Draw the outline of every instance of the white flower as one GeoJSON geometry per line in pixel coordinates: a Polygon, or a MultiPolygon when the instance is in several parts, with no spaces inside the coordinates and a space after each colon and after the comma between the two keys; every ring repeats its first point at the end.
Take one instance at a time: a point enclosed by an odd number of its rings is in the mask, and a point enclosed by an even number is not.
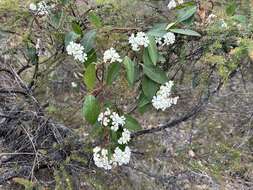
{"type": "Polygon", "coordinates": [[[122,138],[121,136],[120,139],[118,141],[119,144],[124,144],[128,143],[131,139],[131,134],[129,130],[128,129],[124,129],[122,134],[122,138]]]}
{"type": "Polygon", "coordinates": [[[87,55],[88,54],[84,53],[84,47],[79,44],[72,41],[71,41],[67,47],[66,49],[69,56],[70,55],[74,56],[75,61],[76,60],[80,60],[78,61],[82,62],[87,60],[87,55]]]}
{"type": "Polygon", "coordinates": [[[164,38],[158,37],[155,38],[156,44],[161,45],[163,44],[162,39],[164,38]]]}
{"type": "Polygon", "coordinates": [[[176,105],[179,97],[170,97],[171,95],[171,90],[174,85],[173,81],[170,81],[161,86],[159,90],[156,94],[152,99],[152,104],[157,110],[161,109],[162,111],[166,111],[165,110],[173,105],[176,105]]]}
{"type": "Polygon", "coordinates": [[[178,3],[179,5],[184,3],[184,0],[178,0],[178,3]]]}
{"type": "Polygon", "coordinates": [[[207,23],[210,23],[208,24],[212,23],[215,18],[217,18],[217,16],[213,14],[210,14],[207,19],[207,23]]]}
{"type": "Polygon", "coordinates": [[[111,130],[116,131],[118,130],[119,126],[124,126],[125,124],[125,118],[124,116],[120,116],[115,112],[114,111],[110,117],[112,119],[112,123],[111,130]]]}
{"type": "Polygon", "coordinates": [[[163,36],[164,40],[164,44],[167,45],[174,44],[175,42],[175,37],[174,33],[170,32],[167,33],[163,36]]]}
{"type": "Polygon", "coordinates": [[[131,36],[129,38],[129,43],[131,44],[132,48],[132,50],[137,51],[141,50],[140,49],[140,46],[148,47],[149,43],[149,40],[147,36],[144,32],[138,32],[135,37],[135,34],[131,34],[131,36]]]}
{"type": "Polygon", "coordinates": [[[97,148],[96,146],[93,150],[93,153],[98,153],[101,149],[101,148],[97,146],[97,148]]]}
{"type": "Polygon", "coordinates": [[[71,86],[74,88],[78,87],[77,86],[77,83],[75,82],[71,82],[71,86]]]}
{"type": "Polygon", "coordinates": [[[227,28],[228,26],[226,22],[222,19],[221,22],[221,27],[223,28],[227,28]]]}
{"type": "Polygon", "coordinates": [[[124,164],[128,164],[130,160],[131,155],[131,151],[129,147],[127,146],[126,146],[124,151],[122,151],[118,146],[115,150],[113,156],[113,161],[117,163],[118,163],[119,167],[120,166],[124,164]]]}
{"type": "Polygon", "coordinates": [[[111,159],[109,159],[108,152],[108,150],[106,149],[102,149],[98,146],[93,149],[93,159],[96,166],[100,168],[105,168],[103,169],[108,170],[112,169],[112,166],[116,166],[118,165],[120,166],[124,164],[128,164],[130,161],[131,155],[131,151],[129,147],[127,146],[126,146],[124,151],[123,151],[118,147],[116,147],[113,154],[111,159]]]}
{"type": "Polygon", "coordinates": [[[32,3],[30,3],[29,8],[29,10],[34,12],[38,9],[37,8],[36,4],[32,3]]]}
{"type": "Polygon", "coordinates": [[[109,122],[110,124],[110,119],[111,118],[107,117],[108,116],[104,114],[106,113],[100,113],[98,117],[98,121],[99,121],[101,125],[106,126],[108,126],[109,122]]]}
{"type": "Polygon", "coordinates": [[[175,0],[171,0],[167,6],[169,10],[170,10],[176,7],[177,6],[175,0]]]}
{"type": "Polygon", "coordinates": [[[37,6],[38,7],[37,12],[38,15],[41,16],[47,15],[49,12],[50,7],[45,3],[47,2],[42,1],[38,3],[37,6]]]}
{"type": "Polygon", "coordinates": [[[95,147],[93,150],[93,158],[94,162],[97,167],[103,168],[107,170],[110,170],[112,167],[113,160],[110,160],[108,156],[108,150],[106,149],[102,149],[99,147],[95,147]]]}
{"type": "Polygon", "coordinates": [[[110,61],[110,63],[117,62],[115,61],[120,62],[122,62],[122,60],[119,55],[114,48],[111,48],[109,49],[104,52],[104,56],[103,58],[104,62],[110,61]]]}
{"type": "Polygon", "coordinates": [[[166,45],[170,45],[175,43],[175,41],[176,37],[175,37],[174,33],[170,32],[168,32],[164,35],[162,36],[164,37],[157,37],[156,40],[157,45],[162,45],[162,46],[166,45]]]}

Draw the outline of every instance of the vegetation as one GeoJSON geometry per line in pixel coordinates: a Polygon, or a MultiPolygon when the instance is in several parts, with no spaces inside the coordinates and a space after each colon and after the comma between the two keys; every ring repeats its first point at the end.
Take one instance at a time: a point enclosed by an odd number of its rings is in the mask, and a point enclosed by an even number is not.
{"type": "Polygon", "coordinates": [[[249,189],[253,188],[252,155],[252,78],[253,41],[252,36],[252,2],[248,0],[238,1],[175,1],[143,0],[92,0],[88,1],[58,0],[40,1],[22,0],[1,0],[0,5],[0,96],[0,183],[4,189],[179,189],[249,189]]]}

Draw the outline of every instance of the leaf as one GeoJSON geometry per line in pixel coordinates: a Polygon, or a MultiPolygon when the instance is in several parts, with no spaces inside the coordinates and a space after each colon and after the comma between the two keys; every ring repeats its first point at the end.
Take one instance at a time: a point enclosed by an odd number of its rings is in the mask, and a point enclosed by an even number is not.
{"type": "Polygon", "coordinates": [[[34,65],[38,64],[38,60],[39,60],[38,56],[36,52],[36,48],[32,47],[27,47],[27,54],[30,62],[34,65]]]}
{"type": "Polygon", "coordinates": [[[65,46],[66,48],[71,41],[75,41],[76,39],[80,37],[81,36],[75,33],[76,32],[70,31],[72,32],[68,32],[65,36],[65,46]]]}
{"type": "Polygon", "coordinates": [[[158,37],[162,37],[167,33],[166,28],[167,24],[165,23],[159,23],[161,24],[157,24],[152,27],[153,28],[149,30],[147,34],[150,36],[158,37]]]}
{"type": "Polygon", "coordinates": [[[89,123],[92,124],[96,123],[98,116],[100,112],[100,107],[99,103],[96,98],[92,95],[88,95],[85,100],[84,104],[83,105],[83,112],[85,120],[89,123]]]}
{"type": "Polygon", "coordinates": [[[171,32],[185,35],[194,36],[200,37],[201,35],[197,32],[192,30],[186,29],[170,29],[171,32]]]}
{"type": "Polygon", "coordinates": [[[138,111],[142,114],[145,112],[150,105],[150,100],[145,96],[143,91],[142,91],[139,97],[138,102],[138,106],[137,104],[138,108],[138,111]]]}
{"type": "Polygon", "coordinates": [[[158,90],[160,86],[160,85],[152,80],[145,76],[144,77],[142,83],[142,89],[145,96],[150,100],[152,100],[153,96],[155,95],[158,90]]]}
{"type": "Polygon", "coordinates": [[[167,82],[168,80],[168,79],[164,71],[163,71],[159,68],[158,67],[150,66],[143,65],[143,70],[146,76],[147,76],[152,80],[160,84],[163,84],[167,82]]]}
{"type": "Polygon", "coordinates": [[[125,115],[126,121],[126,122],[124,127],[128,129],[129,131],[134,132],[142,129],[140,125],[137,120],[132,117],[129,115],[125,115]]]}
{"type": "Polygon", "coordinates": [[[75,33],[79,35],[82,35],[83,34],[82,31],[81,27],[79,23],[75,21],[73,21],[72,24],[72,28],[75,33]]]}
{"type": "Polygon", "coordinates": [[[93,63],[97,61],[97,55],[95,49],[91,49],[87,54],[87,59],[84,63],[87,68],[91,63],[93,63]]]}
{"type": "Polygon", "coordinates": [[[101,28],[102,26],[102,22],[99,16],[93,11],[91,11],[88,16],[88,18],[91,23],[92,24],[97,28],[101,28]]]}
{"type": "Polygon", "coordinates": [[[242,24],[246,24],[247,20],[246,16],[244,15],[235,15],[231,18],[234,19],[236,21],[240,22],[242,24]]]}
{"type": "Polygon", "coordinates": [[[85,34],[82,39],[81,42],[82,46],[83,45],[85,52],[89,52],[92,48],[94,48],[95,41],[96,35],[96,30],[91,30],[86,33],[85,34]]]}
{"type": "Polygon", "coordinates": [[[173,22],[171,23],[166,26],[166,30],[170,29],[170,28],[176,24],[176,22],[173,22]]]}
{"type": "Polygon", "coordinates": [[[142,91],[139,97],[138,102],[138,106],[139,108],[143,107],[151,102],[149,100],[145,95],[143,91],[142,91]]]}
{"type": "Polygon", "coordinates": [[[130,86],[133,86],[135,78],[135,64],[130,58],[126,56],[123,61],[123,63],[126,69],[127,79],[130,86]]]}
{"type": "Polygon", "coordinates": [[[197,7],[194,5],[195,6],[191,6],[181,9],[178,11],[177,22],[182,22],[188,19],[193,16],[196,12],[197,11],[197,7]]]}
{"type": "Polygon", "coordinates": [[[53,14],[51,12],[50,17],[50,19],[51,23],[54,27],[59,28],[63,18],[64,12],[62,11],[58,11],[60,12],[57,12],[53,14]]]}
{"type": "Polygon", "coordinates": [[[13,181],[25,187],[25,190],[32,190],[34,187],[35,186],[32,181],[28,180],[24,178],[20,178],[16,177],[17,178],[13,178],[13,181]]]}
{"type": "Polygon", "coordinates": [[[96,77],[96,69],[95,64],[90,64],[87,68],[84,75],[84,82],[88,89],[91,90],[95,87],[96,77]]]}
{"type": "Polygon", "coordinates": [[[101,137],[103,135],[103,131],[104,129],[97,121],[93,127],[92,126],[90,133],[89,131],[89,135],[93,138],[101,137]]]}
{"type": "Polygon", "coordinates": [[[227,15],[231,16],[235,14],[237,6],[235,1],[233,2],[232,2],[226,7],[226,11],[227,15]]]}
{"type": "Polygon", "coordinates": [[[149,65],[152,66],[153,64],[149,56],[149,53],[147,48],[144,49],[143,57],[143,61],[145,65],[149,65]]]}
{"type": "Polygon", "coordinates": [[[111,85],[113,81],[115,81],[117,78],[119,74],[120,68],[121,67],[120,63],[113,63],[111,64],[110,64],[107,70],[106,83],[109,85],[111,85]]]}
{"type": "Polygon", "coordinates": [[[64,5],[68,4],[70,0],[60,0],[63,5],[64,5]]]}
{"type": "Polygon", "coordinates": [[[158,58],[158,52],[155,39],[154,37],[149,37],[149,41],[150,41],[148,48],[148,50],[149,56],[153,64],[156,65],[158,58]]]}

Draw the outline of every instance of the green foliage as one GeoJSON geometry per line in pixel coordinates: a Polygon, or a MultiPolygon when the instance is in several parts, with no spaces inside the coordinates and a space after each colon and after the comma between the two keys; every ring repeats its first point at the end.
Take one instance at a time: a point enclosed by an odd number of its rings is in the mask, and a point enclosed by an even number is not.
{"type": "Polygon", "coordinates": [[[88,16],[89,20],[91,23],[92,24],[97,28],[101,28],[103,24],[102,23],[101,18],[93,11],[91,11],[88,16]]]}
{"type": "Polygon", "coordinates": [[[100,112],[100,106],[98,101],[94,96],[90,95],[88,95],[87,97],[86,95],[85,101],[83,107],[83,113],[86,120],[88,122],[91,124],[94,124],[97,120],[98,116],[100,112]]]}
{"type": "Polygon", "coordinates": [[[127,77],[128,82],[130,86],[133,86],[134,85],[135,75],[136,73],[135,68],[135,64],[130,58],[126,56],[123,61],[124,66],[125,66],[127,77]]]}
{"type": "Polygon", "coordinates": [[[155,95],[158,90],[160,86],[160,85],[147,77],[144,77],[142,83],[142,89],[145,96],[150,100],[151,100],[154,95],[155,95]]]}
{"type": "Polygon", "coordinates": [[[70,42],[74,41],[80,37],[80,35],[79,35],[73,31],[68,32],[65,36],[65,41],[64,41],[65,43],[65,47],[67,47],[70,42]]]}
{"type": "Polygon", "coordinates": [[[121,64],[117,63],[113,63],[109,65],[107,70],[106,81],[107,84],[110,85],[114,82],[112,81],[115,81],[119,75],[120,70],[121,66],[121,64]]]}
{"type": "Polygon", "coordinates": [[[88,89],[91,90],[95,87],[96,81],[96,68],[95,64],[90,64],[87,68],[84,75],[84,82],[88,89]]]}
{"type": "Polygon", "coordinates": [[[96,33],[96,30],[90,30],[86,32],[83,37],[81,41],[82,46],[83,45],[85,52],[89,52],[93,47],[94,49],[95,40],[97,31],[96,33]]]}
{"type": "Polygon", "coordinates": [[[165,72],[158,67],[151,66],[145,65],[141,65],[143,66],[143,70],[146,76],[148,77],[155,82],[160,83],[158,84],[163,84],[168,81],[168,77],[167,77],[165,72]]]}
{"type": "Polygon", "coordinates": [[[197,32],[192,30],[186,29],[170,29],[171,32],[185,35],[194,36],[200,37],[201,35],[197,32]]]}
{"type": "Polygon", "coordinates": [[[153,65],[157,65],[156,64],[158,60],[158,52],[155,39],[154,37],[149,37],[150,43],[148,47],[148,50],[149,56],[153,64],[153,65]]]}
{"type": "Polygon", "coordinates": [[[132,117],[129,115],[125,115],[126,121],[125,128],[126,128],[130,131],[134,132],[135,131],[141,130],[141,127],[137,120],[132,117]]]}

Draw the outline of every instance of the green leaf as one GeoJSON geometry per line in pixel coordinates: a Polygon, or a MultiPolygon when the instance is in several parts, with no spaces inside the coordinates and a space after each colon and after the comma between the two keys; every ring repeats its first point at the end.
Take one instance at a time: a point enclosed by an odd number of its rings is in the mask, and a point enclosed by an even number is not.
{"type": "Polygon", "coordinates": [[[140,125],[137,120],[132,117],[129,115],[125,115],[126,121],[126,122],[124,127],[128,129],[129,131],[134,132],[142,129],[140,125]]]}
{"type": "Polygon", "coordinates": [[[36,65],[37,64],[39,59],[37,53],[36,52],[36,48],[32,47],[27,47],[27,54],[30,62],[34,65],[36,65]]]}
{"type": "Polygon", "coordinates": [[[75,41],[76,39],[80,37],[81,36],[75,33],[76,32],[70,31],[72,32],[68,32],[65,36],[65,46],[66,48],[71,41],[75,41]]]}
{"type": "Polygon", "coordinates": [[[236,2],[235,1],[230,3],[229,4],[226,8],[226,11],[227,15],[231,16],[235,14],[237,6],[236,2]]]}
{"type": "Polygon", "coordinates": [[[64,5],[68,4],[71,0],[60,0],[63,5],[64,5]]]}
{"type": "Polygon", "coordinates": [[[148,108],[150,104],[150,100],[145,96],[143,91],[142,91],[138,99],[138,106],[137,104],[138,108],[138,111],[143,114],[147,109],[148,108]]]}
{"type": "Polygon", "coordinates": [[[95,87],[96,77],[96,69],[95,64],[90,64],[87,68],[84,75],[84,82],[88,89],[91,90],[95,87]]]}
{"type": "Polygon", "coordinates": [[[234,19],[236,21],[241,23],[242,24],[246,24],[247,20],[247,19],[245,15],[235,15],[231,18],[234,19]]]}
{"type": "Polygon", "coordinates": [[[120,63],[114,63],[110,64],[107,70],[106,83],[109,85],[111,85],[113,81],[115,81],[117,78],[118,77],[121,66],[120,63]]]}
{"type": "Polygon", "coordinates": [[[166,26],[166,30],[170,29],[170,28],[176,24],[176,22],[173,22],[171,23],[166,26]]]}
{"type": "Polygon", "coordinates": [[[94,48],[95,41],[96,35],[96,30],[91,30],[86,33],[85,34],[82,39],[81,42],[82,46],[83,45],[85,52],[89,52],[92,48],[94,48]]]}
{"type": "Polygon", "coordinates": [[[188,19],[193,16],[196,12],[197,11],[197,7],[194,5],[195,6],[191,6],[181,9],[178,11],[177,22],[182,22],[188,19]]]}
{"type": "Polygon", "coordinates": [[[88,95],[85,100],[83,107],[83,111],[84,117],[88,123],[92,124],[96,123],[98,116],[100,112],[100,107],[99,103],[96,98],[92,95],[88,95]]]}
{"type": "Polygon", "coordinates": [[[149,66],[143,65],[143,70],[146,76],[147,76],[152,80],[160,84],[163,84],[167,82],[168,81],[168,77],[166,76],[165,72],[160,69],[160,68],[152,66],[149,66]]]}
{"type": "Polygon", "coordinates": [[[149,53],[147,48],[144,48],[143,57],[143,61],[145,65],[147,65],[152,66],[153,64],[150,58],[149,53]]]}
{"type": "Polygon", "coordinates": [[[135,78],[135,64],[130,58],[126,56],[123,61],[123,63],[126,69],[127,79],[130,86],[133,86],[135,78]]]}
{"type": "Polygon", "coordinates": [[[102,26],[102,22],[99,16],[93,11],[91,11],[88,16],[88,18],[91,23],[92,24],[97,28],[101,28],[102,26]]]}
{"type": "Polygon", "coordinates": [[[158,37],[162,37],[167,33],[166,28],[167,24],[165,23],[159,23],[161,24],[157,24],[152,27],[153,28],[149,30],[147,34],[150,36],[158,37]]]}
{"type": "Polygon", "coordinates": [[[145,95],[143,91],[142,90],[138,100],[138,106],[139,108],[143,107],[148,104],[150,103],[150,101],[145,95]]]}
{"type": "Polygon", "coordinates": [[[72,24],[72,28],[75,33],[79,35],[82,35],[82,31],[81,27],[79,23],[75,21],[73,21],[72,24]]]}
{"type": "Polygon", "coordinates": [[[186,29],[170,29],[171,32],[185,35],[194,36],[200,37],[201,35],[197,32],[192,30],[186,29]]]}
{"type": "Polygon", "coordinates": [[[52,12],[50,15],[50,19],[51,23],[54,27],[59,28],[63,18],[64,13],[63,10],[61,11],[59,11],[53,14],[52,12]]]}
{"type": "Polygon", "coordinates": [[[149,41],[150,41],[148,48],[148,50],[149,56],[153,64],[156,65],[158,58],[158,52],[155,39],[154,37],[149,37],[149,41]]]}
{"type": "Polygon", "coordinates": [[[97,121],[95,124],[91,129],[90,133],[89,134],[92,138],[101,137],[102,137],[104,129],[97,121]]]}
{"type": "Polygon", "coordinates": [[[87,68],[91,63],[93,63],[97,61],[97,57],[96,50],[95,49],[91,49],[87,54],[87,59],[84,63],[87,68]]]}
{"type": "Polygon", "coordinates": [[[145,76],[144,77],[142,83],[142,89],[144,93],[145,96],[150,100],[152,100],[153,96],[155,95],[158,90],[160,86],[160,85],[152,80],[145,76]]]}

